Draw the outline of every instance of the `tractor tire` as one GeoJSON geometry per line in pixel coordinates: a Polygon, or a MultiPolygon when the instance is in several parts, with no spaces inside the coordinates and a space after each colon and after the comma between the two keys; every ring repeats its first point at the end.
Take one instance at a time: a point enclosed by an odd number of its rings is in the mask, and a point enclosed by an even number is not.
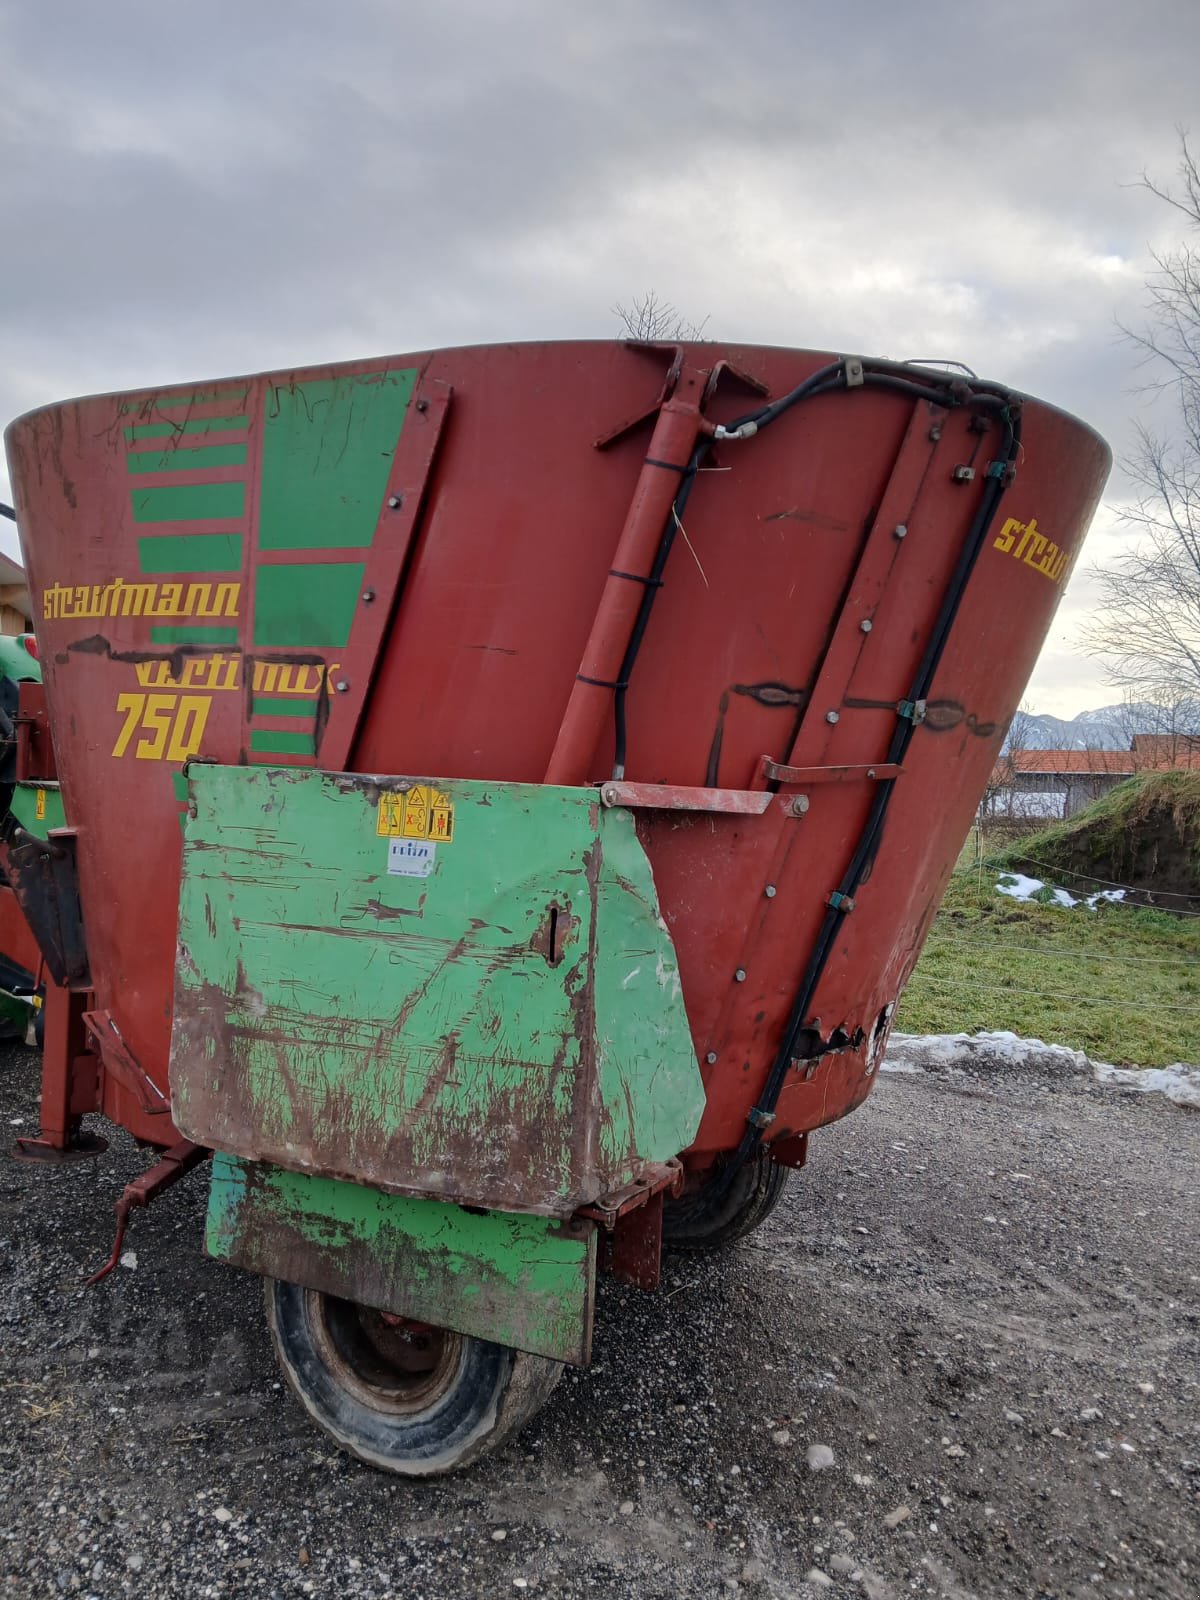
{"type": "Polygon", "coordinates": [[[723,1248],[747,1236],[765,1221],[781,1199],[791,1170],[772,1161],[766,1151],[760,1149],[741,1168],[728,1189],[710,1209],[704,1206],[704,1189],[663,1203],[663,1244],[665,1249],[680,1252],[714,1250],[723,1248]]]}
{"type": "Polygon", "coordinates": [[[308,1415],[344,1450],[370,1466],[404,1477],[427,1477],[455,1471],[486,1454],[529,1421],[549,1397],[563,1371],[561,1363],[487,1341],[386,1314],[343,1299],[270,1278],[265,1282],[267,1320],[279,1365],[308,1415]]]}

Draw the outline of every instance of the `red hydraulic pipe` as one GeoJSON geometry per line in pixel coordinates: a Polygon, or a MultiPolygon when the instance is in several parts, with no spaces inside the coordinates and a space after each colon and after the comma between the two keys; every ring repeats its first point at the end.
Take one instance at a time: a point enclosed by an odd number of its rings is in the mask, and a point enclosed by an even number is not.
{"type": "Polygon", "coordinates": [[[703,426],[700,407],[710,371],[684,366],[670,399],[661,407],[582,658],[544,779],[547,784],[578,785],[587,782],[606,717],[610,714],[613,692],[644,592],[643,579],[649,576],[666,520],[703,426]]]}

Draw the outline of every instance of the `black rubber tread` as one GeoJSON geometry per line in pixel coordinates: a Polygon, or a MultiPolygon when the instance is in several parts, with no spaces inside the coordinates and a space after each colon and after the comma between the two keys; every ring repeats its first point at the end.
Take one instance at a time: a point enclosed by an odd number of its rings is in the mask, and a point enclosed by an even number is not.
{"type": "Polygon", "coordinates": [[[328,1367],[314,1339],[309,1319],[309,1292],[293,1284],[267,1278],[265,1282],[266,1315],[277,1359],[294,1393],[308,1414],[341,1448],[370,1466],[401,1476],[424,1477],[452,1472],[483,1456],[531,1420],[551,1394],[561,1375],[563,1364],[481,1339],[463,1337],[461,1363],[449,1391],[439,1396],[426,1411],[402,1414],[376,1409],[345,1389],[328,1367]]]}
{"type": "Polygon", "coordinates": [[[782,1198],[791,1170],[773,1161],[766,1151],[761,1150],[746,1162],[728,1190],[710,1211],[703,1206],[703,1190],[666,1202],[663,1211],[663,1248],[679,1252],[714,1250],[726,1247],[747,1236],[764,1222],[782,1198]]]}

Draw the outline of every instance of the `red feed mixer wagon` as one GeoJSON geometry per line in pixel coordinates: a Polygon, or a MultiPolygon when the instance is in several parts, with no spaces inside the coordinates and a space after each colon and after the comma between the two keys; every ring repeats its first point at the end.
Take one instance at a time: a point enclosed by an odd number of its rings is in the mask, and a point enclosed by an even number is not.
{"type": "Polygon", "coordinates": [[[738,1238],[766,1216],[815,1130],[860,1105],[874,1083],[894,1013],[1076,557],[1110,465],[1105,443],[1072,416],[964,372],[777,347],[563,343],[453,349],[68,402],[21,417],[6,435],[66,819],[40,836],[8,818],[8,872],[48,971],[41,1133],[17,1153],[54,1161],[99,1148],[82,1119],[98,1111],[164,1154],[119,1200],[119,1218],[210,1156],[205,1249],[266,1279],[268,1321],[282,1367],[305,1408],[346,1450],[401,1475],[442,1472],[479,1456],[534,1413],[567,1363],[588,1363],[597,1270],[653,1289],[664,1244],[698,1249],[738,1238]]]}

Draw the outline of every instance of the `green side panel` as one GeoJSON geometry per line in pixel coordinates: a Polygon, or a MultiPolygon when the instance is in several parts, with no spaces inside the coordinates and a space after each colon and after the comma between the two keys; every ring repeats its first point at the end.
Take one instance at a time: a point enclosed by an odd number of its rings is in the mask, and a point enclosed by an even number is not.
{"type": "Polygon", "coordinates": [[[392,460],[418,373],[416,369],[400,369],[381,373],[343,377],[275,388],[268,394],[264,424],[258,545],[265,550],[364,548],[371,544],[382,507],[392,460]]]}
{"type": "Polygon", "coordinates": [[[364,567],[362,563],[307,563],[258,566],[255,591],[254,642],[256,646],[311,648],[344,646],[347,642],[362,591],[364,567]]]}
{"type": "Polygon", "coordinates": [[[138,539],[139,569],[142,574],[211,574],[240,572],[242,564],[242,536],[238,534],[197,534],[197,535],[142,537],[138,539]]]}
{"type": "Polygon", "coordinates": [[[699,1123],[704,1098],[670,939],[658,913],[650,867],[626,811],[601,812],[595,790],[437,779],[434,798],[409,782],[312,771],[196,765],[189,770],[193,806],[185,843],[171,1065],[174,1121],[190,1139],[240,1155],[401,1191],[512,1211],[564,1216],[687,1148],[699,1123]],[[381,836],[383,820],[426,837],[381,836]]]}
{"type": "Polygon", "coordinates": [[[177,626],[159,625],[151,627],[151,642],[157,644],[177,645],[182,644],[194,644],[204,646],[216,646],[236,645],[239,641],[239,632],[236,626],[177,626]]]}
{"type": "Polygon", "coordinates": [[[65,813],[59,785],[55,782],[41,783],[19,782],[14,785],[10,807],[13,816],[28,832],[40,838],[46,838],[51,830],[66,826],[65,813]]]}
{"type": "Polygon", "coordinates": [[[134,523],[168,522],[231,519],[244,515],[244,485],[239,482],[226,483],[208,483],[135,489],[131,493],[134,523]]]}
{"type": "Polygon", "coordinates": [[[455,1204],[401,1196],[339,1180],[300,1174],[265,1164],[250,1164],[220,1152],[213,1157],[206,1234],[207,1253],[236,1265],[368,1305],[559,1360],[583,1364],[589,1360],[596,1246],[593,1225],[496,1212],[470,1212],[455,1204]]]}
{"type": "MultiPolygon", "coordinates": [[[[0,635],[0,677],[6,677],[18,682],[23,681],[42,682],[42,672],[39,661],[31,655],[20,641],[21,635],[0,635]]],[[[32,639],[32,635],[25,636],[32,639]]]]}
{"type": "Polygon", "coordinates": [[[230,444],[189,447],[176,447],[159,450],[131,452],[126,456],[127,470],[131,473],[165,473],[203,470],[211,468],[246,465],[248,447],[243,443],[230,444]]]}
{"type": "Polygon", "coordinates": [[[256,753],[279,754],[306,754],[310,755],[314,753],[314,735],[310,732],[300,732],[265,730],[251,730],[249,750],[256,753]]]}
{"type": "Polygon", "coordinates": [[[145,439],[172,437],[183,434],[201,434],[232,431],[244,428],[248,425],[248,418],[244,415],[226,417],[208,418],[133,425],[124,428],[127,443],[145,439]]]}
{"type": "Polygon", "coordinates": [[[295,696],[259,696],[252,699],[252,716],[305,718],[310,720],[315,716],[318,703],[317,699],[295,696]]]}

